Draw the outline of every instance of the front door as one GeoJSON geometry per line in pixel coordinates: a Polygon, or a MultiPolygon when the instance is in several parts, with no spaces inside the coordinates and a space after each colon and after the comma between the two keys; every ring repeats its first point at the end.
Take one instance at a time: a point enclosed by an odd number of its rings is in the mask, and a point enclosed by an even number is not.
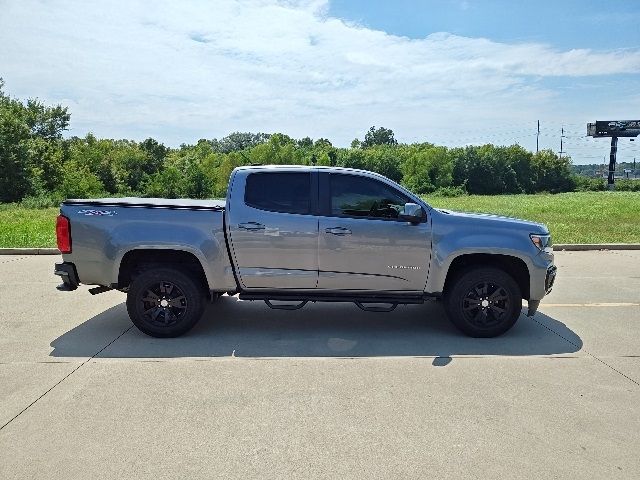
{"type": "Polygon", "coordinates": [[[234,179],[233,189],[245,193],[244,199],[231,196],[233,202],[227,206],[232,251],[240,280],[244,288],[279,289],[315,289],[317,285],[318,267],[317,263],[318,217],[312,215],[312,204],[317,197],[317,186],[310,173],[261,171],[247,174],[234,179]],[[314,195],[312,195],[312,182],[316,185],[314,195]]]}
{"type": "Polygon", "coordinates": [[[426,282],[431,254],[431,232],[426,216],[423,222],[416,224],[398,220],[398,215],[406,203],[415,201],[393,186],[374,178],[345,174],[330,174],[327,181],[321,181],[321,198],[326,199],[321,209],[323,213],[319,220],[319,244],[318,257],[319,271],[318,288],[329,290],[349,290],[391,292],[423,292],[426,282]]]}

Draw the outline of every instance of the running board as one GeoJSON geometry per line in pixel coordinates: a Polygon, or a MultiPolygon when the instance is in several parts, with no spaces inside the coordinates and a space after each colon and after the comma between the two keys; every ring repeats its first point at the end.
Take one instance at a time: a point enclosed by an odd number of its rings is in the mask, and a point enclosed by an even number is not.
{"type": "MultiPolygon", "coordinates": [[[[389,304],[389,307],[377,306],[365,306],[362,302],[354,302],[357,307],[366,312],[371,312],[384,313],[393,311],[399,305],[396,303],[389,304]]],[[[378,303],[380,302],[375,302],[378,303]]]]}
{"type": "Polygon", "coordinates": [[[306,305],[307,301],[301,301],[300,303],[296,304],[273,304],[271,300],[269,299],[264,299],[265,304],[270,308],[272,309],[289,310],[297,310],[302,308],[306,305]]]}
{"type": "Polygon", "coordinates": [[[355,303],[361,310],[369,312],[391,312],[400,304],[422,304],[425,300],[425,296],[413,295],[347,295],[333,294],[311,293],[297,294],[291,293],[267,292],[253,293],[243,292],[238,295],[241,300],[263,300],[271,309],[292,310],[297,310],[303,307],[309,302],[338,302],[355,303]],[[289,302],[288,304],[280,305],[271,303],[275,301],[289,302]],[[383,307],[381,304],[388,305],[383,307]]]}

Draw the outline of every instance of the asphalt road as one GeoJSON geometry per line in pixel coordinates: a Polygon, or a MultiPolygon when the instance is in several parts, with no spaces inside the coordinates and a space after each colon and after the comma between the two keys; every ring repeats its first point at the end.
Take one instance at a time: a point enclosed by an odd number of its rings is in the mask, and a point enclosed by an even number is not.
{"type": "Polygon", "coordinates": [[[226,297],[208,308],[204,319],[184,338],[164,340],[150,338],[133,329],[125,312],[124,295],[113,291],[92,298],[83,287],[73,293],[56,292],[52,256],[0,257],[0,478],[118,478],[220,478],[231,479],[312,478],[342,479],[525,478],[640,478],[640,251],[556,253],[559,274],[556,287],[533,320],[522,315],[514,330],[497,339],[473,339],[462,336],[446,321],[440,303],[400,307],[393,313],[365,313],[348,304],[317,304],[296,312],[270,311],[265,305],[226,297]]]}

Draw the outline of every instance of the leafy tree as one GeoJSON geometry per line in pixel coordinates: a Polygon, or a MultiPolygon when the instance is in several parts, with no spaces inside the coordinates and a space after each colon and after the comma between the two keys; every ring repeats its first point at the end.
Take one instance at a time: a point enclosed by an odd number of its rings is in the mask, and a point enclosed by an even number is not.
{"type": "Polygon", "coordinates": [[[170,198],[180,198],[184,196],[184,183],[182,173],[174,166],[169,166],[160,171],[146,178],[143,188],[144,194],[147,197],[170,198]]]}
{"type": "MultiPolygon", "coordinates": [[[[24,119],[24,111],[20,103],[4,95],[0,89],[0,202],[10,202],[20,200],[28,193],[30,185],[27,171],[28,155],[26,141],[30,136],[29,128],[24,119]]],[[[0,80],[0,88],[3,86],[0,80]]]]}
{"type": "Polygon", "coordinates": [[[46,106],[36,99],[28,99],[26,107],[26,121],[33,137],[38,137],[49,140],[53,140],[60,139],[63,131],[67,129],[70,119],[70,115],[67,111],[67,107],[63,107],[59,105],[51,107],[46,106]]]}
{"type": "Polygon", "coordinates": [[[560,157],[551,150],[543,150],[533,155],[532,160],[532,169],[534,173],[536,191],[547,191],[553,193],[572,191],[575,187],[571,172],[571,161],[570,157],[560,157]]]}
{"type": "Polygon", "coordinates": [[[402,180],[405,186],[414,192],[423,194],[432,192],[438,188],[445,188],[451,186],[452,182],[452,172],[453,166],[449,152],[446,147],[436,147],[430,144],[423,144],[419,146],[410,146],[403,148],[405,160],[402,163],[402,180]]]}
{"type": "Polygon", "coordinates": [[[263,133],[234,132],[219,140],[214,140],[212,143],[215,150],[221,153],[229,153],[253,148],[268,141],[271,135],[263,133]]]}
{"type": "Polygon", "coordinates": [[[62,173],[63,179],[58,191],[63,198],[93,198],[104,194],[104,187],[96,175],[88,170],[88,168],[73,161],[69,161],[64,164],[62,173]]]}
{"type": "MultiPolygon", "coordinates": [[[[90,133],[83,138],[61,138],[71,119],[63,106],[46,106],[35,98],[22,102],[3,93],[4,83],[0,80],[0,202],[18,201],[27,198],[32,205],[49,205],[57,196],[86,197],[101,195],[137,195],[168,197],[220,197],[225,195],[230,174],[235,167],[250,164],[312,164],[350,167],[374,171],[400,182],[416,192],[456,195],[466,192],[480,194],[556,192],[578,189],[604,189],[602,180],[586,181],[572,174],[571,159],[559,157],[550,150],[533,154],[517,145],[507,146],[484,145],[450,149],[428,143],[398,144],[391,129],[371,127],[362,142],[355,138],[350,148],[336,148],[328,139],[320,138],[315,141],[308,137],[297,140],[280,133],[272,134],[234,132],[219,140],[200,139],[195,145],[184,144],[176,149],[166,147],[153,138],[138,142],[129,140],[99,139],[90,133]]],[[[630,182],[620,188],[640,188],[630,182]]]]}
{"type": "Polygon", "coordinates": [[[62,180],[63,172],[64,154],[63,141],[58,139],[52,140],[47,140],[41,137],[35,137],[26,141],[28,157],[28,171],[30,187],[29,191],[29,195],[42,195],[55,190],[62,180]]]}
{"type": "Polygon", "coordinates": [[[364,150],[356,149],[344,149],[339,151],[338,156],[337,165],[343,167],[347,168],[362,169],[366,168],[366,154],[364,150]]]}
{"type": "Polygon", "coordinates": [[[505,148],[505,153],[508,163],[515,173],[519,192],[528,193],[533,193],[535,190],[535,180],[533,176],[532,163],[532,153],[526,150],[522,147],[518,145],[513,145],[505,148]]]}
{"type": "Polygon", "coordinates": [[[140,149],[146,153],[152,161],[149,166],[152,166],[151,171],[147,171],[146,173],[151,174],[158,170],[161,166],[164,161],[166,156],[170,149],[166,147],[161,143],[152,138],[148,138],[139,144],[140,149]]]}
{"type": "Polygon", "coordinates": [[[376,129],[373,125],[366,134],[364,140],[361,144],[362,148],[367,148],[371,147],[375,145],[397,145],[397,141],[395,140],[393,131],[391,129],[387,129],[383,127],[376,129]]]}
{"type": "Polygon", "coordinates": [[[314,142],[311,138],[307,136],[297,141],[297,143],[298,147],[305,148],[309,148],[313,147],[314,142]]]}
{"type": "Polygon", "coordinates": [[[402,174],[396,149],[387,145],[378,145],[365,150],[365,169],[378,173],[398,182],[402,180],[402,174]]]}
{"type": "Polygon", "coordinates": [[[319,138],[319,139],[315,141],[314,146],[316,148],[325,150],[332,147],[333,146],[331,142],[327,139],[323,138],[319,138]]]}
{"type": "Polygon", "coordinates": [[[296,148],[296,144],[292,138],[286,135],[277,133],[270,136],[269,140],[265,143],[256,146],[249,151],[248,156],[250,163],[266,165],[272,164],[274,165],[301,164],[305,163],[303,152],[296,148]]]}
{"type": "Polygon", "coordinates": [[[51,188],[59,180],[61,161],[61,144],[62,132],[67,128],[70,118],[66,107],[59,106],[49,107],[44,105],[36,99],[29,99],[25,104],[6,95],[3,90],[4,82],[0,77],[0,173],[0,202],[18,201],[28,194],[34,194],[44,189],[51,188]]]}

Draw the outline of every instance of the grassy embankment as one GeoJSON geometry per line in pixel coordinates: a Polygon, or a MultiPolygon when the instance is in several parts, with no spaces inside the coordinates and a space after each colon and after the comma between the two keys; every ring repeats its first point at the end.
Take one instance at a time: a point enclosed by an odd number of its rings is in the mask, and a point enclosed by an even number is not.
{"type": "MultiPolygon", "coordinates": [[[[640,192],[585,192],[548,195],[464,196],[451,198],[426,196],[426,201],[436,207],[455,210],[494,213],[542,222],[548,225],[556,243],[640,243],[640,192]]],[[[0,247],[55,247],[55,218],[58,212],[58,208],[38,209],[29,209],[14,205],[0,205],[0,247]]]]}
{"type": "Polygon", "coordinates": [[[425,198],[433,206],[455,210],[494,213],[545,223],[550,229],[554,243],[640,243],[640,192],[574,192],[559,194],[480,196],[468,196],[449,198],[425,198]]]}

